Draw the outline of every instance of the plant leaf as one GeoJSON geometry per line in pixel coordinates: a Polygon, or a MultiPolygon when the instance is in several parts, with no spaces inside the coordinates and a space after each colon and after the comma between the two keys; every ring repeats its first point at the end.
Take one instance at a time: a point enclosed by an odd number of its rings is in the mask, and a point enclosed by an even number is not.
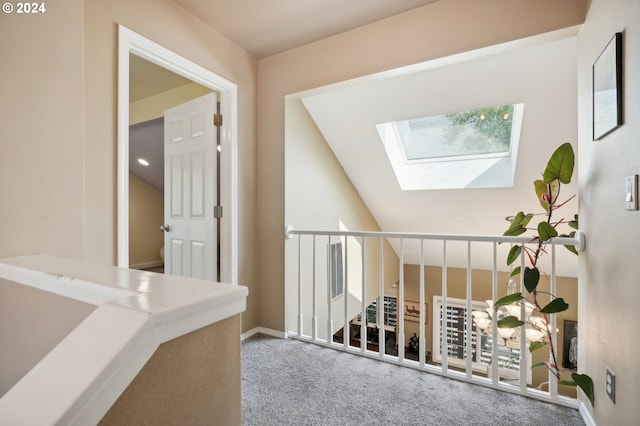
{"type": "Polygon", "coordinates": [[[584,374],[572,373],[571,376],[578,387],[583,391],[590,401],[592,406],[594,406],[594,385],[592,380],[589,375],[584,374]]]}
{"type": "Polygon", "coordinates": [[[560,186],[558,181],[554,180],[553,182],[547,183],[541,180],[535,180],[534,183],[534,187],[539,200],[540,204],[546,212],[549,212],[549,203],[557,198],[559,193],[560,186]],[[550,199],[549,197],[549,189],[551,189],[550,199]]]}
{"type": "MultiPolygon", "coordinates": [[[[573,245],[564,245],[565,248],[576,255],[578,255],[578,252],[575,246],[573,245]]],[[[575,237],[576,231],[573,231],[568,234],[562,234],[558,236],[560,237],[567,237],[571,238],[575,237]]]]}
{"type": "Polygon", "coordinates": [[[512,219],[510,227],[505,231],[504,236],[517,236],[522,234],[527,231],[526,227],[532,218],[534,214],[524,214],[521,210],[512,219]]]}
{"type": "Polygon", "coordinates": [[[570,306],[561,298],[557,298],[553,300],[540,310],[541,313],[549,314],[561,312],[567,310],[570,306]]]}
{"type": "Polygon", "coordinates": [[[514,269],[511,273],[510,277],[513,277],[520,274],[521,268],[519,265],[518,267],[514,268],[514,269]]]}
{"type": "Polygon", "coordinates": [[[512,304],[521,300],[524,298],[520,293],[512,293],[514,294],[507,295],[503,297],[496,301],[494,305],[494,309],[496,309],[500,307],[512,304]]]}
{"type": "Polygon", "coordinates": [[[533,268],[525,267],[524,276],[524,283],[525,287],[529,293],[532,293],[536,288],[539,282],[540,274],[539,270],[535,267],[533,268]]]}
{"type": "Polygon", "coordinates": [[[540,362],[533,364],[531,367],[531,369],[539,367],[544,366],[546,367],[546,363],[544,362],[540,362]]]}
{"type": "Polygon", "coordinates": [[[579,229],[579,225],[578,214],[575,214],[573,220],[568,222],[568,225],[572,228],[576,230],[577,230],[579,229]]]}
{"type": "Polygon", "coordinates": [[[558,233],[556,229],[547,222],[543,221],[538,224],[538,233],[542,241],[546,241],[550,239],[558,236],[558,233]]]}
{"type": "Polygon", "coordinates": [[[575,246],[571,245],[565,245],[564,247],[568,250],[576,255],[578,255],[578,252],[575,246]]]}
{"type": "Polygon", "coordinates": [[[573,149],[570,143],[564,143],[554,151],[548,162],[548,163],[543,175],[543,181],[546,183],[550,183],[557,179],[563,184],[570,184],[573,171],[575,158],[573,149]]]}
{"type": "Polygon", "coordinates": [[[497,322],[497,326],[500,328],[515,328],[521,326],[525,323],[514,316],[507,316],[497,322]]]}
{"type": "Polygon", "coordinates": [[[507,261],[507,265],[511,265],[515,260],[517,260],[520,255],[522,250],[522,246],[520,245],[514,245],[510,250],[508,254],[507,261]]]}
{"type": "Polygon", "coordinates": [[[559,383],[559,384],[569,386],[577,386],[577,385],[574,381],[562,380],[559,383]]]}
{"type": "Polygon", "coordinates": [[[547,342],[545,341],[539,341],[535,342],[531,342],[529,349],[530,352],[534,352],[534,351],[544,347],[547,346],[547,342]]]}

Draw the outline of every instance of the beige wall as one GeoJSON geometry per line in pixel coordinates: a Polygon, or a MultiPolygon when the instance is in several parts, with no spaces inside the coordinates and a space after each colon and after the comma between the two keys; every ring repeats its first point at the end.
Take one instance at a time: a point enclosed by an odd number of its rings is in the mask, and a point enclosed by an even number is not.
{"type": "Polygon", "coordinates": [[[637,0],[592,0],[587,19],[579,37],[578,80],[579,110],[579,144],[580,224],[587,236],[587,249],[580,257],[580,302],[581,310],[579,320],[581,337],[579,358],[584,361],[581,368],[593,378],[595,387],[595,422],[604,425],[622,425],[637,424],[640,413],[638,398],[640,394],[640,369],[637,364],[640,345],[636,324],[640,323],[638,274],[636,266],[640,252],[640,212],[624,210],[624,177],[639,173],[640,140],[640,103],[637,95],[640,91],[640,4],[637,0]],[[616,32],[623,32],[623,97],[624,125],[600,141],[592,142],[592,64],[616,32]],[[605,367],[610,367],[616,374],[616,403],[611,402],[605,394],[605,367]]]}
{"type": "MultiPolygon", "coordinates": [[[[558,346],[556,352],[559,362],[562,362],[564,327],[564,320],[577,320],[578,304],[578,286],[576,278],[562,277],[557,277],[557,287],[556,296],[561,297],[569,304],[569,309],[557,315],[558,332],[557,337],[558,346]]],[[[428,323],[425,327],[426,349],[433,352],[433,295],[442,296],[442,268],[429,266],[424,268],[425,300],[428,305],[428,323]]],[[[492,299],[492,271],[474,269],[471,273],[472,285],[472,300],[481,302],[492,299]]],[[[458,268],[447,268],[447,297],[466,299],[466,290],[467,270],[458,268]]],[[[416,265],[405,265],[404,270],[405,278],[405,300],[419,301],[420,283],[420,267],[416,265]]],[[[548,372],[544,367],[533,369],[532,378],[534,387],[548,380],[548,372]]],[[[419,323],[405,320],[405,338],[406,344],[414,332],[419,336],[419,323]]],[[[498,298],[506,295],[506,284],[510,274],[501,272],[498,275],[498,298]]],[[[548,360],[548,351],[543,348],[533,353],[532,364],[548,360]]],[[[540,291],[549,291],[549,277],[542,276],[539,287],[540,291]]],[[[575,388],[560,386],[561,393],[575,397],[575,388]]]]}
{"type": "Polygon", "coordinates": [[[238,135],[239,235],[239,283],[249,287],[248,310],[243,316],[243,331],[258,325],[256,274],[255,229],[255,101],[257,60],[169,0],[151,1],[97,0],[87,2],[84,18],[85,28],[84,58],[85,76],[85,186],[86,230],[84,256],[87,260],[115,264],[116,255],[116,90],[117,24],[121,24],[166,47],[238,85],[238,135]]]}
{"type": "Polygon", "coordinates": [[[261,325],[281,331],[284,327],[284,285],[285,277],[284,260],[285,246],[281,235],[285,225],[285,96],[305,90],[407,65],[583,23],[587,0],[575,0],[559,2],[550,0],[522,1],[497,0],[480,2],[471,2],[460,0],[446,0],[295,49],[259,61],[258,131],[259,135],[257,154],[260,159],[258,166],[258,218],[260,261],[261,293],[270,295],[261,299],[261,325]]]}
{"type": "MultiPolygon", "coordinates": [[[[300,100],[291,98],[286,103],[286,126],[285,135],[286,153],[285,170],[286,180],[285,187],[286,197],[285,222],[301,229],[341,231],[380,231],[378,225],[344,171],[300,100]]],[[[362,311],[363,294],[362,289],[362,240],[351,237],[341,242],[345,251],[343,260],[347,276],[345,287],[348,298],[348,321],[362,311]]],[[[286,241],[286,284],[287,330],[297,330],[296,322],[298,293],[298,237],[286,241]]],[[[304,236],[301,241],[301,258],[300,269],[303,281],[304,334],[311,335],[313,256],[313,241],[311,236],[304,236]]],[[[375,239],[367,239],[365,246],[365,300],[366,306],[379,296],[380,270],[380,241],[375,239]]],[[[327,254],[328,238],[316,239],[316,293],[319,298],[318,306],[326,307],[327,297],[327,254]]],[[[399,274],[398,258],[386,240],[384,246],[384,285],[388,290],[399,274]]],[[[335,331],[344,325],[344,298],[340,297],[333,302],[332,317],[335,331]]],[[[318,311],[318,336],[326,338],[327,310],[320,307],[318,311]]],[[[340,239],[334,238],[330,243],[335,244],[340,239]]]]}
{"type": "Polygon", "coordinates": [[[14,385],[94,310],[95,306],[34,288],[2,279],[0,279],[0,348],[0,397],[14,385]]]}
{"type": "Polygon", "coordinates": [[[84,173],[83,155],[85,147],[83,135],[84,100],[82,91],[83,73],[83,0],[47,3],[47,12],[39,16],[0,13],[0,20],[0,134],[0,192],[3,206],[0,223],[0,257],[41,253],[81,259],[84,253],[85,222],[83,177],[84,173]]]}
{"type": "Polygon", "coordinates": [[[48,4],[46,13],[36,17],[0,13],[0,91],[2,95],[0,106],[0,183],[5,207],[0,227],[0,257],[16,255],[44,253],[110,264],[116,264],[116,168],[116,150],[117,24],[122,24],[238,85],[239,282],[250,287],[247,312],[243,317],[243,330],[258,326],[255,211],[256,190],[255,173],[257,59],[169,0],[142,0],[134,2],[123,0],[71,0],[48,4]]]}
{"type": "Polygon", "coordinates": [[[240,356],[240,321],[238,315],[195,331],[162,344],[105,415],[99,425],[200,425],[239,426],[241,422],[241,379],[240,356]]]}
{"type": "Polygon", "coordinates": [[[130,173],[129,178],[129,263],[132,267],[161,261],[160,250],[164,243],[164,234],[159,231],[164,222],[164,194],[136,176],[130,173]]]}

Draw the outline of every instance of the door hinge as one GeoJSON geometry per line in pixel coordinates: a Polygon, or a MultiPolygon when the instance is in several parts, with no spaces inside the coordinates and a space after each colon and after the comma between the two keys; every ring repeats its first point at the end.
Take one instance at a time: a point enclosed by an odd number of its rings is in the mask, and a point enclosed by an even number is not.
{"type": "Polygon", "coordinates": [[[214,126],[219,127],[223,126],[222,125],[222,114],[214,114],[213,117],[213,122],[214,126]]]}
{"type": "Polygon", "coordinates": [[[222,218],[223,214],[223,211],[222,206],[214,206],[214,218],[222,218]]]}

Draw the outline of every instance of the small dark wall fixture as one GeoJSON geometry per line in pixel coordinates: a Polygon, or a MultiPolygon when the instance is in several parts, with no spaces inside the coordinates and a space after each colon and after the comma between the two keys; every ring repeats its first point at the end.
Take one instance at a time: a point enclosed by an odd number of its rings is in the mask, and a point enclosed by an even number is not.
{"type": "Polygon", "coordinates": [[[612,38],[598,57],[593,65],[593,141],[601,139],[622,124],[622,33],[618,32],[612,38]]]}
{"type": "Polygon", "coordinates": [[[564,320],[563,354],[562,367],[573,370],[577,370],[577,361],[578,327],[576,321],[568,320],[564,320]]]}

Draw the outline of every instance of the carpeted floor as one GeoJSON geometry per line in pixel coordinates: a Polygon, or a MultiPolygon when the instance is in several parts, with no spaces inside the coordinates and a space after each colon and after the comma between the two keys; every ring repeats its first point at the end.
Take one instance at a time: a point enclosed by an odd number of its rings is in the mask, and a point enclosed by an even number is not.
{"type": "Polygon", "coordinates": [[[585,425],[578,411],[398,366],[290,339],[286,340],[257,335],[242,343],[242,422],[243,426],[296,425],[437,425],[441,426],[452,425],[545,425],[580,426],[585,425]]]}

